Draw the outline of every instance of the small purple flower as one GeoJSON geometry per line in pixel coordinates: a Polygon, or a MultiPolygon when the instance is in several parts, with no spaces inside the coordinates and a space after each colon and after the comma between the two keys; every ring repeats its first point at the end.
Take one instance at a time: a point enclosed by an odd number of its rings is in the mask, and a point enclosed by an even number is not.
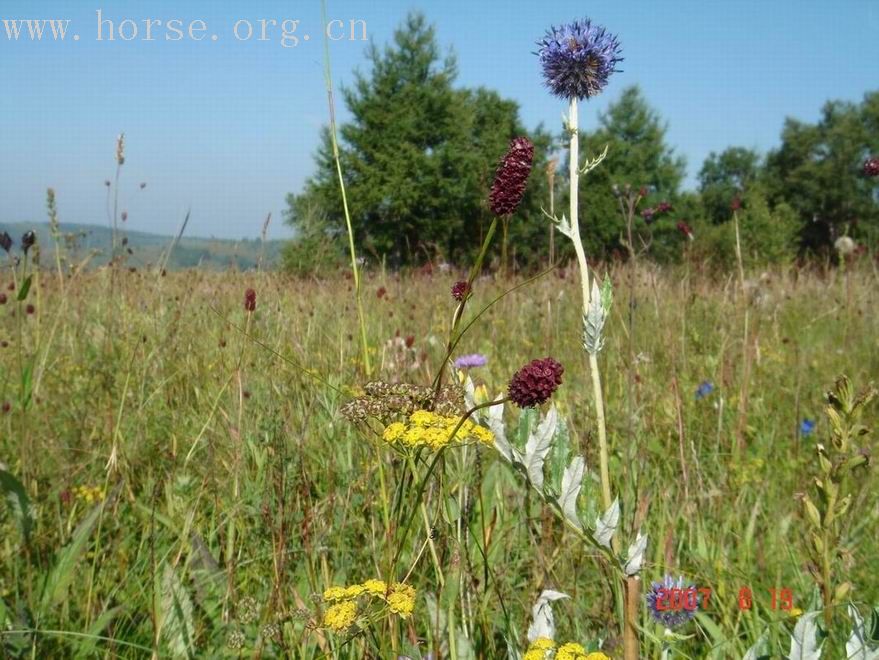
{"type": "Polygon", "coordinates": [[[454,366],[459,369],[465,369],[485,366],[487,363],[487,359],[483,354],[474,354],[464,355],[457,358],[454,363],[454,366]]]}
{"type": "Polygon", "coordinates": [[[816,426],[816,422],[813,420],[808,418],[804,418],[801,423],[800,428],[800,434],[803,436],[807,436],[811,435],[814,430],[816,426]]]}
{"type": "Polygon", "coordinates": [[[696,614],[701,599],[697,598],[696,607],[690,609],[687,605],[687,597],[686,592],[690,589],[695,589],[695,585],[686,583],[681,575],[676,581],[671,575],[666,575],[662,582],[652,582],[650,590],[646,594],[647,605],[653,619],[665,627],[670,629],[691,620],[696,614]],[[682,597],[675,602],[671,602],[671,593],[673,589],[678,590],[682,597]]]}
{"type": "Polygon", "coordinates": [[[698,387],[695,393],[696,400],[702,399],[706,397],[712,393],[714,389],[714,386],[712,382],[708,380],[704,380],[698,387]]]}
{"type": "Polygon", "coordinates": [[[672,204],[667,201],[662,201],[657,205],[656,212],[658,214],[663,214],[668,213],[673,210],[672,204]]]}
{"type": "Polygon", "coordinates": [[[537,54],[540,60],[546,85],[555,95],[565,99],[588,99],[597,95],[605,88],[611,74],[617,71],[616,65],[623,60],[618,38],[599,25],[595,25],[587,18],[557,27],[552,26],[538,43],[539,49],[537,54]]]}
{"type": "Polygon", "coordinates": [[[656,211],[653,207],[649,207],[644,209],[641,214],[644,221],[648,224],[652,223],[655,218],[656,211]]]}

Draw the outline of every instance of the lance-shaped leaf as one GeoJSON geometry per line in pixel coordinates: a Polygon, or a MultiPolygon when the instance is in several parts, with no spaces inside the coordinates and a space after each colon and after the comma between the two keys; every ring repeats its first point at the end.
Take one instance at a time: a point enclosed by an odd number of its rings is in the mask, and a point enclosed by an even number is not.
{"type": "Polygon", "coordinates": [[[554,406],[551,406],[545,417],[541,420],[536,429],[529,432],[529,437],[525,447],[525,454],[523,463],[530,481],[537,490],[542,493],[544,480],[543,467],[546,457],[550,450],[553,437],[558,424],[558,416],[554,406]]]}
{"type": "Polygon", "coordinates": [[[523,459],[521,452],[507,440],[506,431],[503,420],[504,405],[502,403],[488,408],[485,417],[485,422],[494,435],[494,446],[503,457],[510,463],[522,463],[523,459]]]}
{"type": "Polygon", "coordinates": [[[4,496],[13,518],[17,521],[25,543],[29,543],[34,521],[34,517],[31,503],[23,485],[13,474],[0,467],[0,495],[4,496]]]}
{"type": "MultiPolygon", "coordinates": [[[[473,408],[476,406],[475,395],[475,386],[469,374],[465,379],[463,388],[464,390],[464,398],[465,406],[468,410],[473,408]]],[[[477,411],[477,416],[480,411],[477,411]]]]}
{"type": "Polygon", "coordinates": [[[603,514],[596,519],[596,525],[595,538],[598,543],[605,547],[610,548],[611,544],[611,540],[619,524],[620,512],[619,502],[616,498],[611,506],[603,514]]]}
{"type": "Polygon", "coordinates": [[[849,638],[846,644],[846,656],[847,660],[879,660],[879,649],[870,647],[867,641],[869,636],[864,621],[856,607],[849,602],[848,608],[849,614],[852,620],[852,630],[849,638]]]}
{"type": "Polygon", "coordinates": [[[586,351],[591,355],[597,355],[602,349],[604,344],[603,335],[603,330],[607,315],[601,299],[601,293],[595,280],[593,280],[592,289],[588,310],[583,317],[583,345],[586,351]]]}
{"type": "Polygon", "coordinates": [[[813,611],[801,615],[795,626],[791,639],[791,645],[789,655],[789,660],[819,660],[821,656],[821,642],[818,638],[819,629],[815,619],[822,613],[819,611],[813,611]]]}
{"type": "Polygon", "coordinates": [[[527,635],[528,641],[531,642],[539,638],[543,638],[554,639],[555,633],[554,619],[551,604],[553,602],[565,598],[570,598],[567,594],[552,590],[544,590],[538,598],[532,609],[532,622],[529,627],[527,635]]]}
{"type": "Polygon", "coordinates": [[[643,563],[643,558],[647,547],[648,535],[642,535],[639,529],[634,542],[628,547],[627,560],[624,568],[626,575],[631,576],[637,575],[640,571],[643,563]]]}
{"type": "Polygon", "coordinates": [[[585,472],[585,459],[577,455],[571,462],[564,471],[561,482],[561,491],[558,499],[558,503],[562,511],[568,520],[578,529],[582,529],[577,510],[577,500],[582,486],[582,482],[585,472]]]}

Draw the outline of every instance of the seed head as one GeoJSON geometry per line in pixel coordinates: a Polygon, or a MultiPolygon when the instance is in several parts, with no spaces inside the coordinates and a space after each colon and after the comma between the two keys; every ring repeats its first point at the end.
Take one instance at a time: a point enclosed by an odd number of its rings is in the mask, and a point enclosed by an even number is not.
{"type": "Polygon", "coordinates": [[[13,245],[13,241],[9,234],[5,231],[0,234],[0,246],[4,251],[8,253],[13,245]]]}
{"type": "Polygon", "coordinates": [[[496,216],[507,216],[515,212],[522,200],[529,175],[531,171],[534,152],[534,147],[530,140],[524,137],[517,137],[512,140],[506,153],[498,166],[489,197],[490,209],[496,216]]]}
{"type": "Polygon", "coordinates": [[[465,280],[456,282],[451,289],[451,294],[454,299],[460,302],[464,300],[466,296],[469,292],[471,288],[469,282],[465,280]]]}
{"type": "Polygon", "coordinates": [[[551,357],[541,359],[535,359],[515,373],[509,384],[508,393],[510,399],[521,408],[528,408],[545,403],[552,395],[561,383],[564,370],[563,366],[551,357]]]}
{"type": "Polygon", "coordinates": [[[36,241],[36,234],[32,231],[28,231],[23,234],[21,241],[22,249],[26,255],[28,251],[35,243],[36,241]]]}
{"type": "Polygon", "coordinates": [[[117,164],[121,166],[125,161],[125,150],[124,133],[120,133],[117,139],[116,152],[116,156],[117,164]]]}

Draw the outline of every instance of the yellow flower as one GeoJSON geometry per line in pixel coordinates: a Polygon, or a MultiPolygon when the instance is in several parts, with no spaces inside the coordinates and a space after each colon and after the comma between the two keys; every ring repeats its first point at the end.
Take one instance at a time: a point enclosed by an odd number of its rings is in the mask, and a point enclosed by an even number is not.
{"type": "Polygon", "coordinates": [[[548,656],[549,652],[556,647],[555,642],[548,638],[542,637],[534,640],[525,653],[523,660],[545,660],[548,656]]]}
{"type": "Polygon", "coordinates": [[[405,619],[411,615],[414,609],[415,602],[416,590],[411,586],[399,583],[395,583],[392,587],[391,591],[387,596],[387,600],[390,610],[405,619]]]}
{"type": "Polygon", "coordinates": [[[367,590],[361,584],[357,584],[355,585],[349,586],[344,589],[344,597],[347,599],[354,599],[363,594],[367,590]]]}
{"type": "Polygon", "coordinates": [[[355,621],[357,614],[357,607],[355,602],[351,601],[345,601],[335,604],[326,610],[323,621],[324,626],[329,628],[337,632],[342,632],[351,626],[355,621]]]}
{"type": "Polygon", "coordinates": [[[799,608],[792,608],[789,612],[789,616],[796,618],[802,615],[803,614],[803,610],[799,608]]]}
{"type": "Polygon", "coordinates": [[[362,583],[362,586],[368,595],[379,596],[384,596],[387,591],[387,585],[384,581],[376,579],[368,579],[362,583]]]}
{"type": "Polygon", "coordinates": [[[587,654],[585,660],[610,660],[610,657],[602,652],[592,652],[587,654]]]}
{"type": "Polygon", "coordinates": [[[583,646],[577,643],[569,642],[558,648],[555,658],[555,660],[586,660],[586,652],[583,646]]]}
{"type": "Polygon", "coordinates": [[[401,439],[406,430],[405,425],[399,422],[396,422],[389,425],[384,431],[383,438],[386,442],[391,443],[395,442],[401,439]]]}
{"type": "Polygon", "coordinates": [[[347,598],[346,591],[346,587],[337,586],[332,587],[324,591],[323,595],[324,601],[330,601],[343,600],[347,598]]]}
{"type": "Polygon", "coordinates": [[[389,425],[383,433],[383,439],[387,442],[392,444],[396,442],[408,447],[427,446],[437,451],[453,442],[476,442],[489,445],[493,444],[494,437],[491,431],[477,425],[468,419],[463,421],[458,428],[460,418],[442,416],[426,410],[417,410],[411,414],[407,424],[397,422],[389,425]]]}
{"type": "Polygon", "coordinates": [[[423,410],[417,410],[410,415],[410,422],[415,425],[420,426],[427,426],[435,423],[438,417],[437,415],[431,412],[423,410]]]}

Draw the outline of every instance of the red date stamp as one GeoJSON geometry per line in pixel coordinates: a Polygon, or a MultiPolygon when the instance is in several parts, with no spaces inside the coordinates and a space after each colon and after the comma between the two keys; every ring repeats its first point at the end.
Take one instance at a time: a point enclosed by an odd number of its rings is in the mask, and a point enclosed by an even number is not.
{"type": "MultiPolygon", "coordinates": [[[[657,611],[694,611],[698,609],[706,610],[709,606],[712,593],[711,589],[707,587],[698,588],[694,587],[674,588],[661,587],[657,591],[655,607],[657,611]]],[[[792,591],[788,588],[777,589],[773,588],[768,590],[770,609],[775,610],[790,611],[794,609],[792,591]]],[[[751,610],[754,604],[754,597],[751,588],[746,586],[740,589],[738,593],[738,606],[741,611],[751,610]]]]}

